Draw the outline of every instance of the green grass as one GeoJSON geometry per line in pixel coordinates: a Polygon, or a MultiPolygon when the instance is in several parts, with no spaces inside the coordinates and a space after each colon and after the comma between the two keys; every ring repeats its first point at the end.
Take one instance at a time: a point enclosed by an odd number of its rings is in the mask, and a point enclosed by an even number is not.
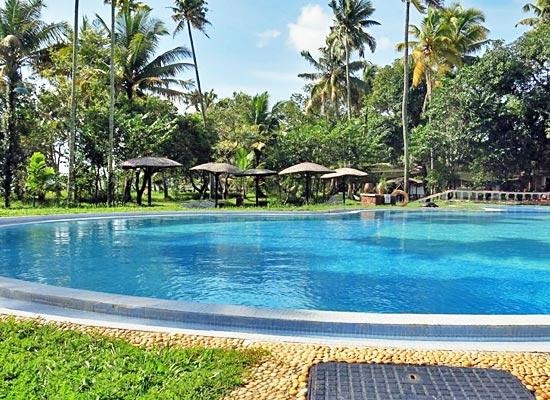
{"type": "MultiPolygon", "coordinates": [[[[69,208],[55,205],[51,202],[45,206],[39,204],[35,207],[28,203],[14,202],[10,209],[0,208],[0,217],[11,217],[37,215],[94,213],[123,212],[130,212],[191,211],[213,211],[214,208],[205,209],[189,208],[182,207],[183,202],[193,202],[188,194],[185,200],[165,200],[161,193],[154,193],[151,206],[138,206],[132,202],[122,206],[118,205],[113,207],[102,206],[87,204],[69,208]]],[[[346,206],[340,203],[332,204],[315,203],[306,205],[279,204],[277,197],[270,197],[268,207],[255,208],[255,200],[253,194],[248,194],[243,206],[237,208],[234,197],[228,200],[220,200],[219,203],[224,211],[324,211],[338,209],[366,208],[357,201],[346,199],[346,206]]],[[[453,201],[435,201],[442,208],[478,209],[489,204],[485,203],[464,202],[452,200],[453,201]]],[[[422,202],[412,202],[405,206],[371,206],[367,208],[380,209],[408,209],[421,207],[422,202]]]]}
{"type": "Polygon", "coordinates": [[[197,399],[205,400],[219,399],[241,384],[247,369],[259,362],[263,354],[257,350],[239,351],[235,350],[162,348],[147,350],[133,346],[122,340],[109,339],[98,335],[90,335],[72,331],[63,331],[51,326],[39,326],[32,322],[19,322],[9,319],[0,323],[0,398],[19,399],[197,399]]]}

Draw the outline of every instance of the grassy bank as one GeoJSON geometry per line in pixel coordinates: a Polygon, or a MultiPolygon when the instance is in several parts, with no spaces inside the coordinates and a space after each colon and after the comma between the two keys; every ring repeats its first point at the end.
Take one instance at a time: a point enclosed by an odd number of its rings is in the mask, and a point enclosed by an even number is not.
{"type": "Polygon", "coordinates": [[[53,398],[78,399],[219,399],[240,385],[249,368],[259,362],[262,353],[256,351],[206,349],[160,348],[149,350],[133,346],[125,341],[71,331],[60,330],[52,326],[40,326],[32,322],[16,322],[11,319],[0,323],[0,398],[23,399],[53,398]]]}
{"type": "MultiPolygon", "coordinates": [[[[76,207],[57,206],[52,203],[48,205],[38,205],[34,207],[30,204],[26,204],[15,202],[10,209],[0,208],[0,217],[9,217],[39,215],[95,213],[124,212],[196,211],[201,210],[214,211],[214,207],[206,208],[195,208],[186,206],[200,203],[202,201],[194,200],[181,201],[165,199],[159,194],[155,193],[152,206],[139,206],[133,203],[109,207],[102,205],[82,204],[76,207]]],[[[366,208],[379,209],[413,209],[421,207],[422,203],[413,201],[406,206],[363,206],[357,201],[346,199],[345,206],[340,202],[330,203],[316,203],[308,205],[301,205],[281,204],[274,198],[270,200],[267,207],[255,207],[254,198],[246,198],[243,206],[236,206],[235,199],[220,200],[221,209],[225,211],[324,211],[338,209],[362,209],[366,208]]],[[[438,205],[442,208],[478,209],[488,204],[467,202],[449,201],[437,201],[438,205]]]]}

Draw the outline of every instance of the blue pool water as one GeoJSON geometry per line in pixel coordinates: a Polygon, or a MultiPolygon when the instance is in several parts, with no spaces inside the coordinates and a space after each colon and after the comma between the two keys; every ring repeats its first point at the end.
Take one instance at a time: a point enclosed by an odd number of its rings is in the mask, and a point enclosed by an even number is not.
{"type": "Polygon", "coordinates": [[[423,212],[366,212],[345,214],[241,215],[224,214],[80,220],[0,227],[0,275],[39,283],[112,293],[199,302],[278,308],[394,313],[497,314],[550,314],[550,212],[468,212],[427,210],[423,212]]]}

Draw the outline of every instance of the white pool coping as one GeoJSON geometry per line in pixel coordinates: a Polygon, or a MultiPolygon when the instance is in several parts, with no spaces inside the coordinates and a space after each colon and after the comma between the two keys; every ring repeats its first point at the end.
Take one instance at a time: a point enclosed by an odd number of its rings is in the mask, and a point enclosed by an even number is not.
{"type": "MultiPolygon", "coordinates": [[[[262,340],[313,343],[377,345],[376,346],[454,349],[526,351],[550,351],[550,315],[497,315],[387,314],[301,310],[288,310],[195,303],[129,296],[52,286],[0,277],[0,313],[39,316],[49,319],[99,326],[123,327],[127,329],[177,332],[193,334],[262,340]]],[[[144,213],[120,214],[73,215],[2,219],[0,225],[4,226],[75,219],[106,218],[137,216],[144,216],[144,213]]],[[[183,215],[177,212],[149,214],[145,216],[183,215]]],[[[200,216],[206,213],[193,213],[200,216]]]]}

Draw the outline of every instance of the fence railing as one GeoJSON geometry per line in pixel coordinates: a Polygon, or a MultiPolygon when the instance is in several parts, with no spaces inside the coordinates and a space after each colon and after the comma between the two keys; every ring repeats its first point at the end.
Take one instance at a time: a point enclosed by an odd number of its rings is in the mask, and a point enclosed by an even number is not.
{"type": "Polygon", "coordinates": [[[452,199],[464,201],[493,202],[550,202],[550,192],[520,192],[500,191],[478,190],[471,190],[457,189],[455,190],[450,190],[425,197],[415,201],[444,200],[450,200],[452,199]]]}

